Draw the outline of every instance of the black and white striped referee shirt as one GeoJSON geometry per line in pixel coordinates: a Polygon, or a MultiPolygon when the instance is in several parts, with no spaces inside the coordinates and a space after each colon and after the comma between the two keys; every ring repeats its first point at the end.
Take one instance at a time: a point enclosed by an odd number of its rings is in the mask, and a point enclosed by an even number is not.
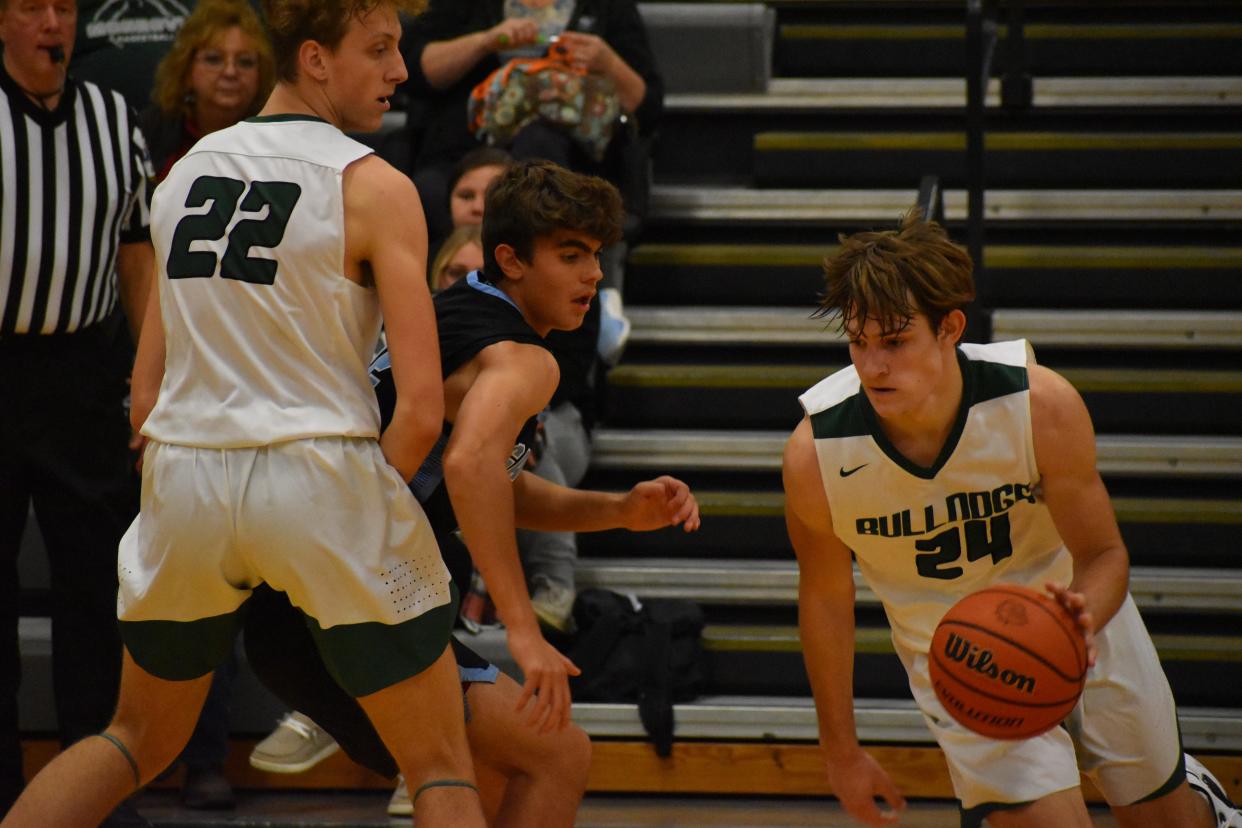
{"type": "Polygon", "coordinates": [[[57,109],[46,111],[34,104],[0,65],[0,339],[15,334],[48,334],[72,332],[103,320],[114,309],[118,296],[114,267],[118,244],[148,240],[152,172],[146,145],[133,114],[119,93],[106,91],[91,83],[69,79],[57,109]]]}

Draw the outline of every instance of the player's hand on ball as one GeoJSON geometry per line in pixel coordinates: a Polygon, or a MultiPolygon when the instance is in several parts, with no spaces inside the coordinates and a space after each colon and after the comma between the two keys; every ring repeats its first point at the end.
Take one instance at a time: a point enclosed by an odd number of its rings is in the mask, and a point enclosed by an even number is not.
{"type": "Polygon", "coordinates": [[[671,526],[681,525],[686,532],[696,531],[700,526],[699,506],[688,485],[678,479],[668,476],[662,476],[655,479],[638,483],[627,493],[623,504],[624,526],[631,531],[648,531],[671,526]]]}
{"type": "Polygon", "coordinates": [[[1088,669],[1096,663],[1097,649],[1094,636],[1094,623],[1091,613],[1087,608],[1086,597],[1081,593],[1072,591],[1067,587],[1053,582],[1049,582],[1045,585],[1047,590],[1062,607],[1073,619],[1083,634],[1086,643],[1087,661],[1088,669]]]}
{"type": "Polygon", "coordinates": [[[857,821],[872,828],[896,824],[906,806],[906,802],[888,775],[878,763],[864,751],[859,749],[848,757],[840,757],[827,761],[827,776],[833,791],[843,806],[857,821]],[[877,797],[882,799],[887,807],[882,809],[876,802],[877,797]]]}

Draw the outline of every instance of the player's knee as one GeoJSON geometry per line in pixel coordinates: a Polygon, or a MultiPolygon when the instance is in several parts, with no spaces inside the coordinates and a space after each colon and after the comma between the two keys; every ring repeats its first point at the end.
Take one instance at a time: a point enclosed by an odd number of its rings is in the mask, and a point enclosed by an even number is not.
{"type": "Polygon", "coordinates": [[[394,752],[394,758],[412,789],[419,784],[439,778],[462,778],[472,775],[471,759],[464,735],[458,740],[450,733],[442,733],[418,739],[415,743],[407,743],[394,752]]]}
{"type": "Polygon", "coordinates": [[[552,769],[558,779],[562,780],[566,786],[571,786],[580,791],[585,791],[591,761],[592,749],[590,738],[582,728],[572,723],[564,730],[557,734],[555,749],[548,752],[554,765],[552,769]]]}

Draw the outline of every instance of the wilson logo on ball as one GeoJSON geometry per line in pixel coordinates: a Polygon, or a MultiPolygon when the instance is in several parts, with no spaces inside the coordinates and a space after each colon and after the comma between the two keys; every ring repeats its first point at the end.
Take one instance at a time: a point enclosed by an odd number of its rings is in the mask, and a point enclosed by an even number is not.
{"type": "Polygon", "coordinates": [[[998,681],[1030,695],[1035,691],[1036,681],[1033,677],[1008,668],[1001,668],[995,661],[992,651],[982,648],[956,633],[949,633],[944,648],[944,653],[949,659],[964,664],[972,670],[988,678],[998,681]]]}
{"type": "Polygon", "coordinates": [[[1030,738],[1060,724],[1073,711],[1084,686],[1087,668],[1086,641],[1075,620],[1050,596],[1016,584],[996,584],[963,597],[944,614],[933,634],[927,654],[929,677],[938,701],[952,718],[970,730],[991,738],[1012,739],[1030,738]]]}

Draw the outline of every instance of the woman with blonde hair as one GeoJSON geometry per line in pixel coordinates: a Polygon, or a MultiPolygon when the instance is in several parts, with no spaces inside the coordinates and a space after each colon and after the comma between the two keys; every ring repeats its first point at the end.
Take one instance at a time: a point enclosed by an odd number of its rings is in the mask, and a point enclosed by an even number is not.
{"type": "Polygon", "coordinates": [[[262,22],[248,0],[200,0],[179,31],[174,44],[157,68],[151,104],[141,115],[141,125],[146,136],[158,181],[162,181],[171,167],[203,136],[258,113],[274,84],[275,64],[262,22]]]}
{"type": "Polygon", "coordinates": [[[433,293],[447,288],[473,271],[482,269],[483,263],[483,252],[481,234],[481,226],[477,224],[460,225],[447,237],[436,256],[429,274],[429,284],[433,293]]]}

